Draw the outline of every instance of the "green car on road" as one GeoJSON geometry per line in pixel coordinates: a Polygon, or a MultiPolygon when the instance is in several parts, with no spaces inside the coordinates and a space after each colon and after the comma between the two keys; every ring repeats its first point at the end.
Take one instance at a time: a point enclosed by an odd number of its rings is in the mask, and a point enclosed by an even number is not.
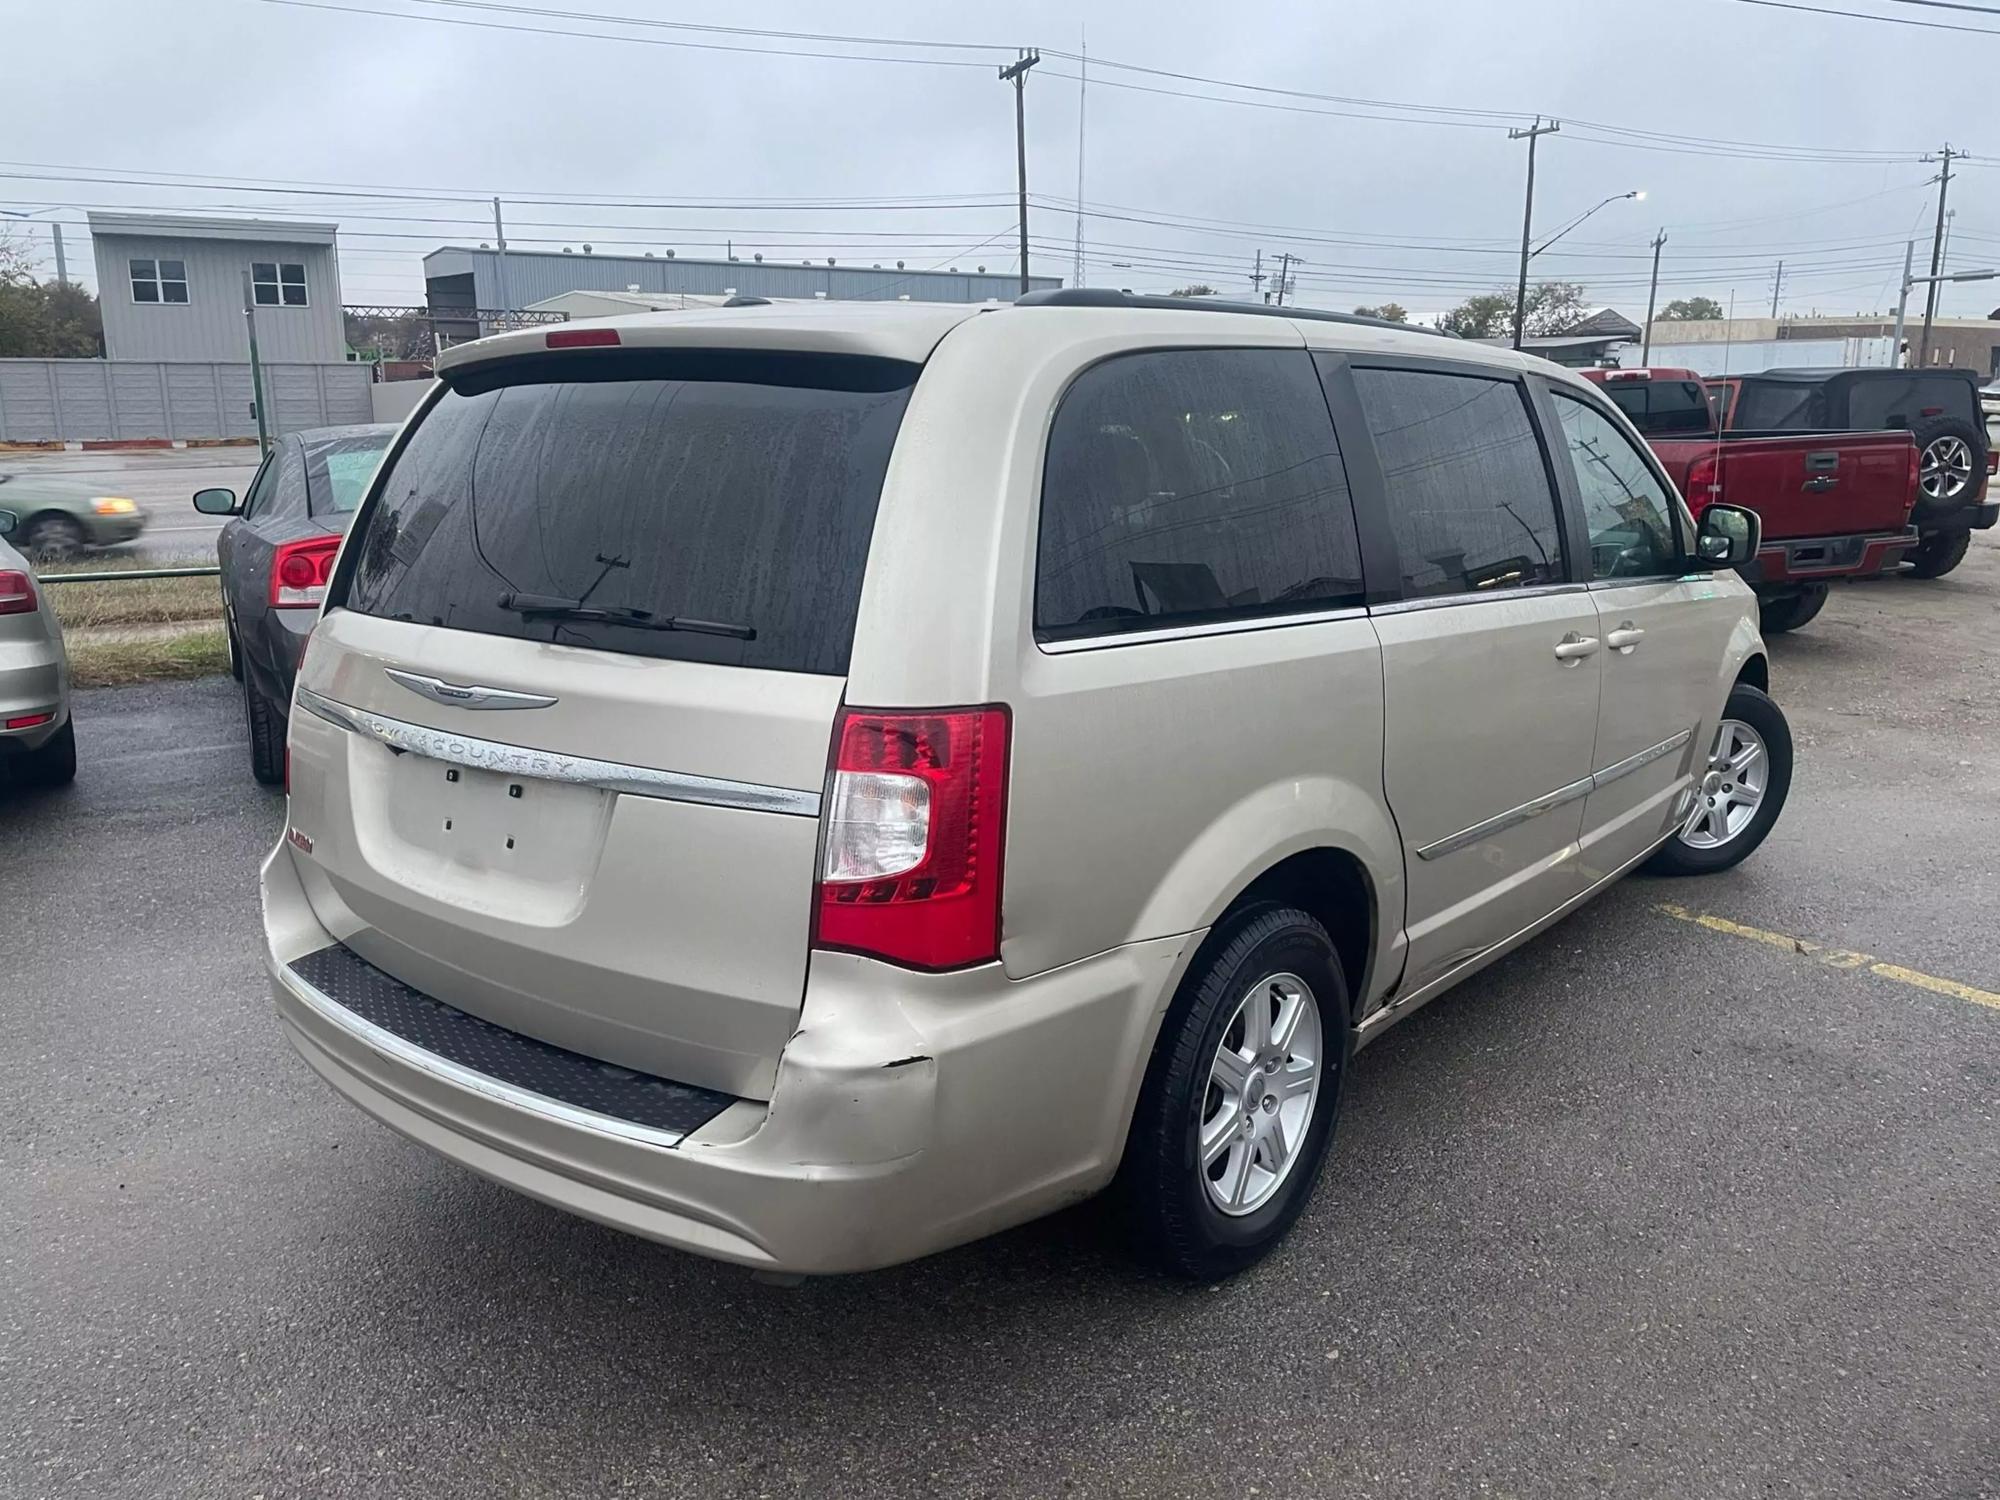
{"type": "Polygon", "coordinates": [[[70,558],[88,548],[110,546],[135,540],[145,528],[147,516],[132,498],[107,493],[88,481],[39,476],[17,471],[0,471],[0,502],[19,519],[11,542],[29,557],[42,561],[70,558]]]}

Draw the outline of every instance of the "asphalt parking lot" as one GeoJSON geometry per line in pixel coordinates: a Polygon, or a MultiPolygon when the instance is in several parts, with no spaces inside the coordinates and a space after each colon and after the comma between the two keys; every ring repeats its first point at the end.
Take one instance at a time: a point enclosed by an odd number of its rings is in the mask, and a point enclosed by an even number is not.
{"type": "Polygon", "coordinates": [[[250,783],[238,701],[228,680],[82,694],[77,710],[83,771],[69,794],[0,799],[0,1177],[7,1207],[0,1275],[0,1492],[14,1496],[490,1495],[1415,1496],[2000,1496],[2000,814],[2000,532],[1945,581],[1889,579],[1841,590],[1809,629],[1773,641],[1774,693],[1792,717],[1800,757],[1790,805],[1767,846],[1743,868],[1706,881],[1633,880],[1400,1026],[1358,1060],[1334,1157],[1306,1219],[1271,1262],[1219,1289],[1194,1290],[1128,1269],[1084,1210],[895,1271],[778,1290],[512,1196],[406,1143],[335,1099],[281,1040],[258,963],[254,866],[280,830],[282,804],[250,783]]]}

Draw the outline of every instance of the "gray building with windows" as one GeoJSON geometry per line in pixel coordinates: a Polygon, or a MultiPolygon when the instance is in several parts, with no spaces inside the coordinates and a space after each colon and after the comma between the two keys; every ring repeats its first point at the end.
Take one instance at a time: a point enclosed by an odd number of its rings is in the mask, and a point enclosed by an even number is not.
{"type": "Polygon", "coordinates": [[[251,276],[260,356],[265,363],[328,364],[346,361],[335,224],[92,212],[87,215],[93,247],[107,359],[247,363],[248,350],[244,316],[244,276],[251,276]]]}
{"type": "MultiPolygon", "coordinates": [[[[731,292],[780,299],[872,300],[958,303],[1013,300],[1020,292],[1020,277],[1000,264],[914,270],[900,263],[880,264],[771,258],[757,255],[720,259],[681,258],[669,253],[632,255],[508,250],[504,256],[487,245],[442,247],[424,256],[427,305],[448,337],[474,337],[482,330],[473,310],[518,310],[573,291],[597,291],[718,295],[731,292]],[[466,311],[462,329],[449,320],[450,312],[466,311]]],[[[1033,291],[1061,287],[1058,277],[1034,276],[1028,282],[1033,291]]]]}

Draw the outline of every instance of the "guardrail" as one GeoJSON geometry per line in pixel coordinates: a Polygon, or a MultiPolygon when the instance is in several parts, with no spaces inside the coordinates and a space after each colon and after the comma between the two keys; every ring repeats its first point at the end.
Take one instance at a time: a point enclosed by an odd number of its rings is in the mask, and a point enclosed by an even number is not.
{"type": "Polygon", "coordinates": [[[97,583],[191,577],[219,577],[221,570],[217,565],[172,567],[39,574],[36,579],[40,584],[49,585],[60,583],[97,583]]]}

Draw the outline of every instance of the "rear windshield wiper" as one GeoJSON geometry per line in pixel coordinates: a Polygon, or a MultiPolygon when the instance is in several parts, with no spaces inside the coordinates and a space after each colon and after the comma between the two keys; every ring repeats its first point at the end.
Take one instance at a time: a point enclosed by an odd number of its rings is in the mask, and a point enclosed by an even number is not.
{"type": "Polygon", "coordinates": [[[500,607],[531,619],[542,618],[559,621],[613,625],[625,628],[710,634],[748,641],[756,639],[756,630],[749,625],[681,616],[660,616],[651,611],[621,606],[599,606],[561,597],[511,592],[498,600],[500,607]]]}

